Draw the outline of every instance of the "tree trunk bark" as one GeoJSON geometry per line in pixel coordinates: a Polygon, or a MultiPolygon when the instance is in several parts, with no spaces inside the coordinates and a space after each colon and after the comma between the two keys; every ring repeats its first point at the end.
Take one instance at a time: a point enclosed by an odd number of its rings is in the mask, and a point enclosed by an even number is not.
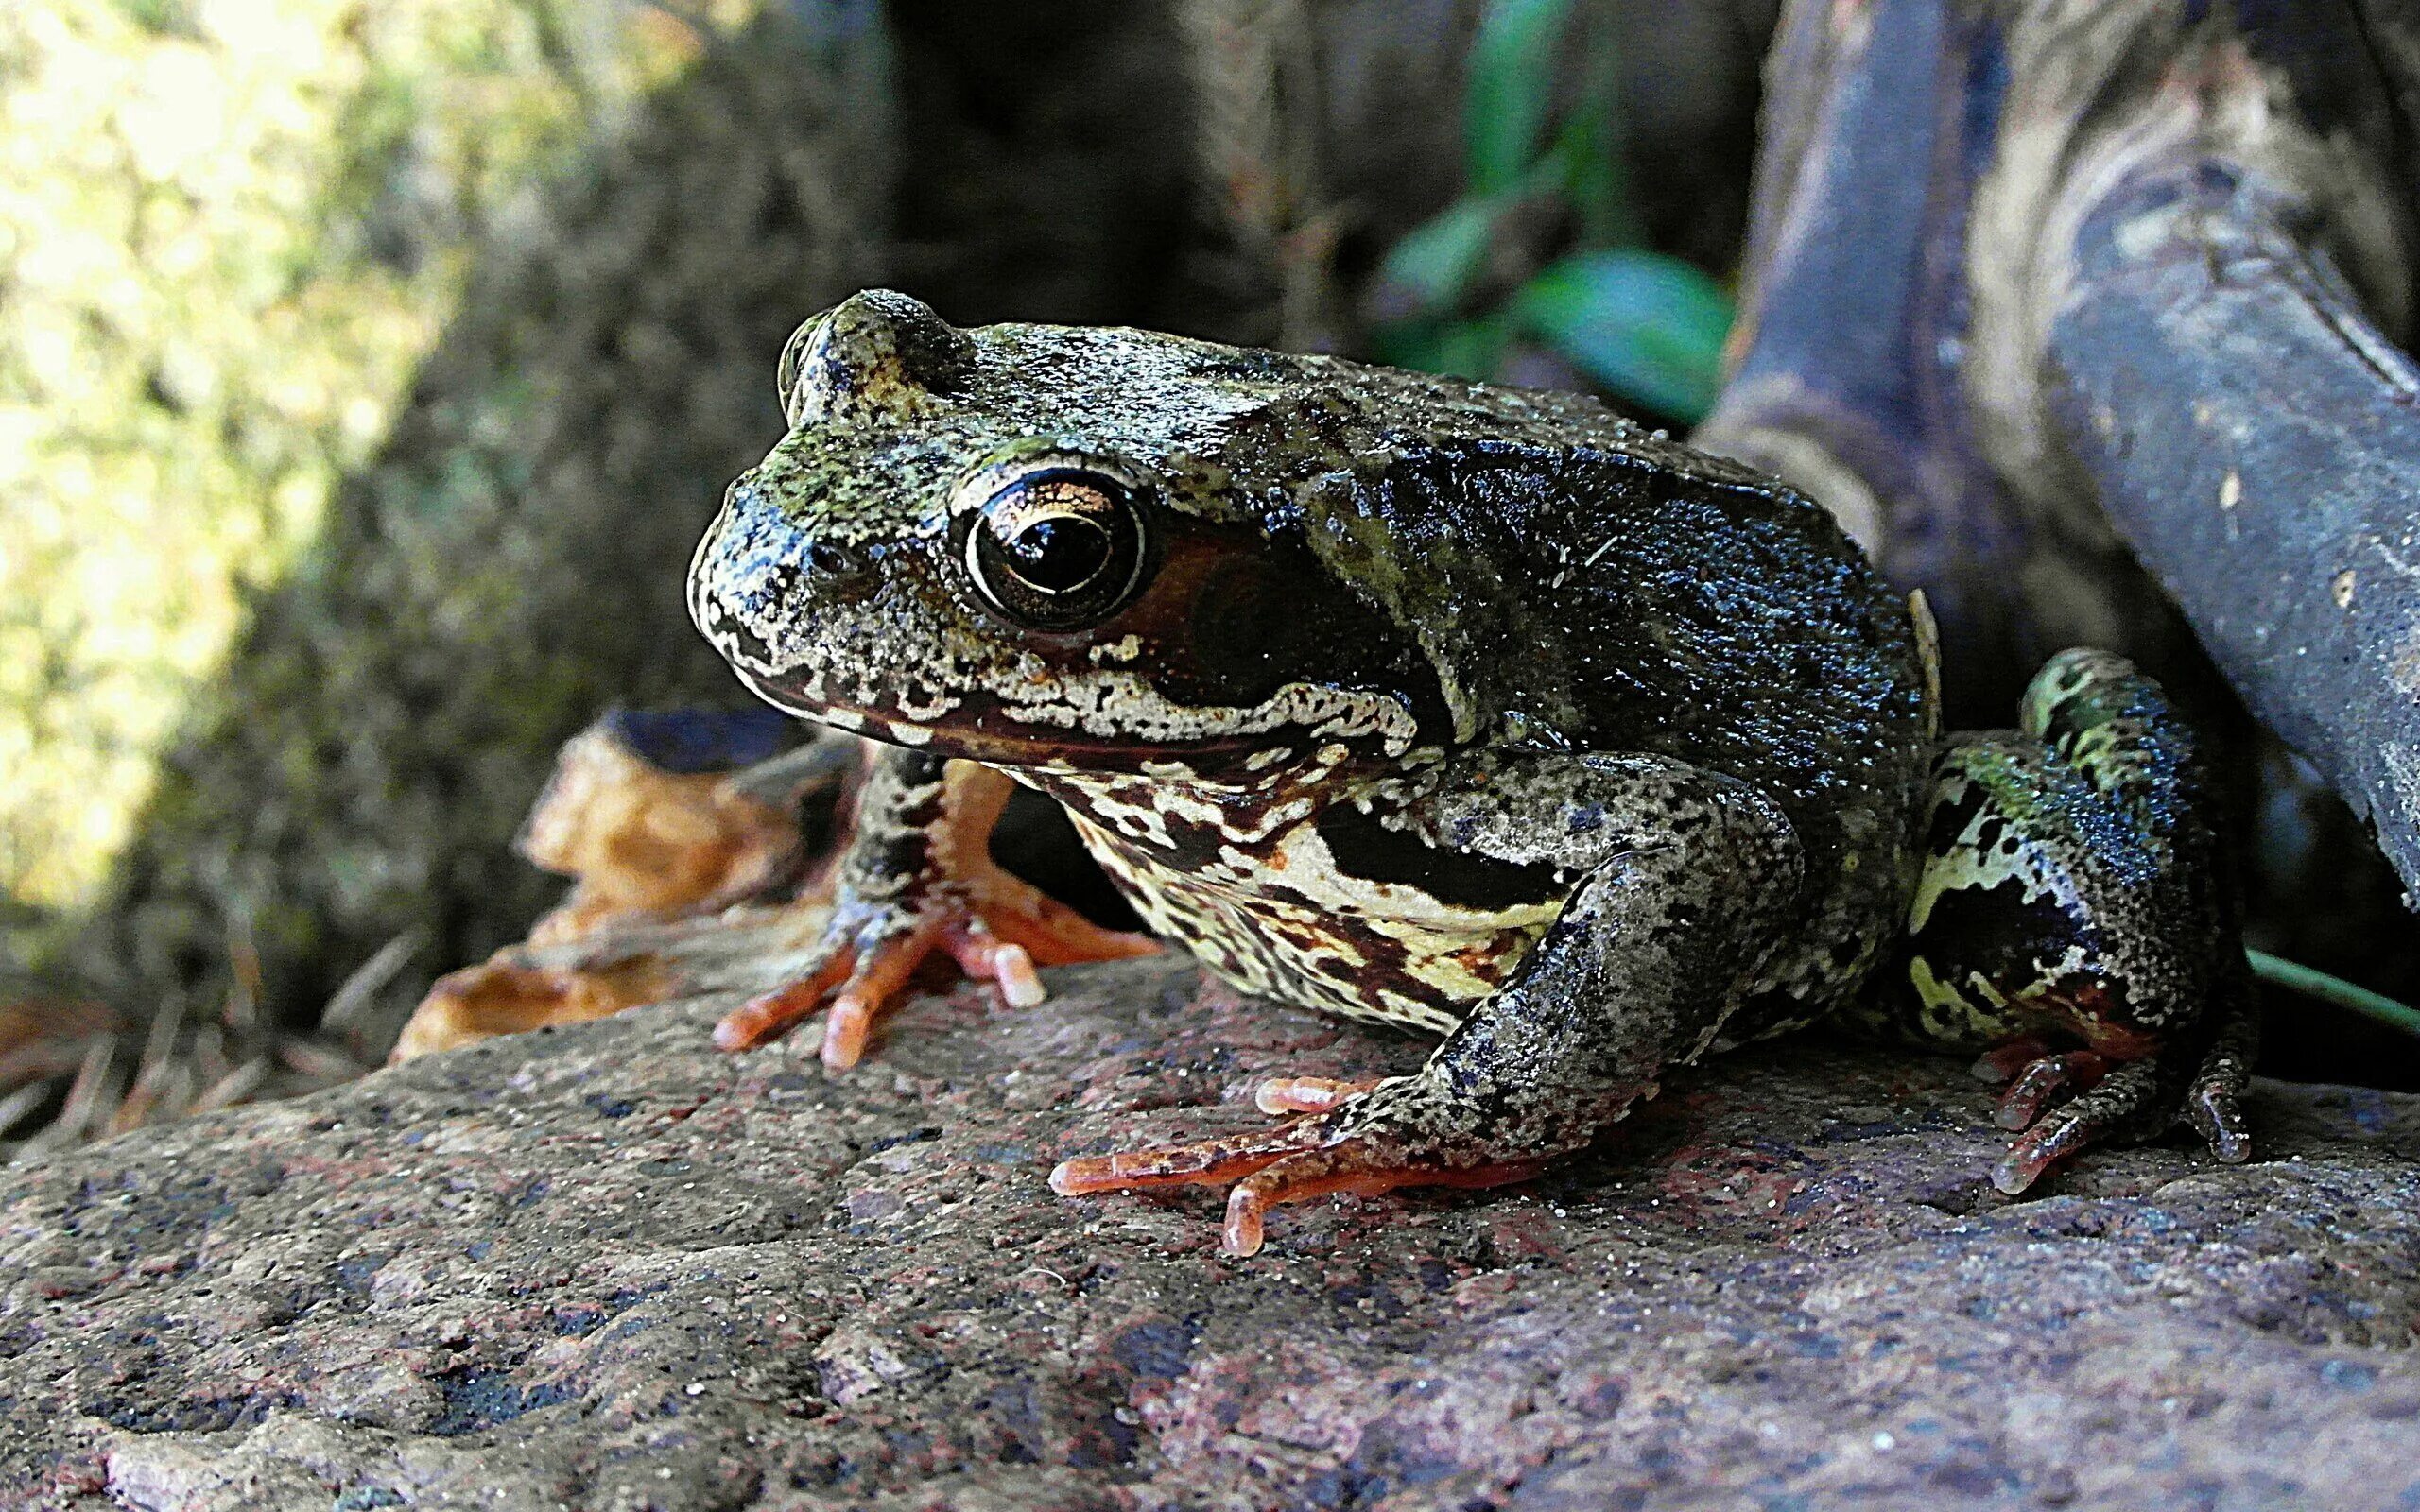
{"type": "Polygon", "coordinates": [[[1933,598],[1959,717],[2001,722],[2013,690],[2043,654],[2076,641],[2118,647],[2190,685],[2200,645],[2245,703],[2368,818],[2409,890],[2420,881],[2420,373],[2396,347],[2413,304],[2413,108],[2420,95],[2420,13],[2405,3],[2122,0],[1804,0],[1789,7],[1773,55],[1745,309],[1732,382],[1700,440],[1788,474],[1834,507],[1894,576],[1933,598]]]}

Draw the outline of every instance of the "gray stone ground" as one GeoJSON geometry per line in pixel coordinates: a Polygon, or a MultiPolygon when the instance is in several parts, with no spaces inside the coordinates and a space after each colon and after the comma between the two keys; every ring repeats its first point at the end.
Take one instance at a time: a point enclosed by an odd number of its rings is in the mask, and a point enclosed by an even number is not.
{"type": "Polygon", "coordinates": [[[709,1001],[458,1051],[312,1097],[151,1130],[8,1171],[0,1200],[0,1503],[10,1507],[1232,1508],[2420,1507],[2420,1097],[2264,1083],[2261,1164],[2223,1169],[2185,1143],[2094,1156],[2028,1202],[1990,1194],[1988,1099],[1955,1065],[1798,1042],[1737,1056],[1683,1079],[1606,1151],[1525,1191],[1329,1200],[1284,1214],[1256,1260],[1215,1254],[1216,1194],[1060,1201],[1042,1185],[1049,1162],[1119,1141],[1250,1125],[1249,1084],[1273,1071],[1349,1074],[1409,1063],[1413,1042],[1196,993],[1192,970],[1172,959],[1065,971],[1050,1005],[1013,1013],[973,988],[911,1004],[858,1073],[836,1081],[789,1050],[727,1058],[706,1047],[709,1001]]]}

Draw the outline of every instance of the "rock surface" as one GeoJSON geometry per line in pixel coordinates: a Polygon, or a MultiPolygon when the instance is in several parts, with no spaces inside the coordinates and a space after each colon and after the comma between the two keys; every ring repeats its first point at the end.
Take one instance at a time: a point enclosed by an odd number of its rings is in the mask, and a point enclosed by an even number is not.
{"type": "Polygon", "coordinates": [[[1250,1124],[1249,1085],[1275,1071],[1349,1075],[1411,1064],[1417,1044],[1210,994],[1173,958],[1058,972],[1051,1005],[1016,1014],[972,988],[910,1004],[856,1073],[836,1080],[789,1049],[729,1058],[707,1048],[708,1000],[441,1055],[301,1102],[240,1109],[12,1168],[0,1191],[0,1503],[12,1507],[1334,1508],[2420,1506],[2420,1098],[2265,1082],[2256,1099],[2262,1162],[2223,1169],[2183,1143],[2092,1155],[2031,1201],[1991,1194],[1988,1098],[1952,1064],[1799,1041],[1735,1056],[1677,1081],[1608,1148],[1523,1191],[1333,1200],[1286,1211],[1253,1261],[1216,1254],[1217,1194],[1059,1201],[1042,1184],[1050,1161],[1125,1140],[1250,1124]]]}

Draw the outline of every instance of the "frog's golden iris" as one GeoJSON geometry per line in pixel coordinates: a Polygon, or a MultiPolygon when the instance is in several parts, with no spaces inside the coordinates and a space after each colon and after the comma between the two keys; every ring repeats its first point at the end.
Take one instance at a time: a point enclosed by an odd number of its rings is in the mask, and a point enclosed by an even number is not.
{"type": "Polygon", "coordinates": [[[1124,606],[1140,587],[1146,568],[1146,524],[1134,485],[1096,468],[1049,462],[999,482],[965,525],[965,567],[984,603],[1020,627],[1064,632],[1098,625],[1124,606]]]}

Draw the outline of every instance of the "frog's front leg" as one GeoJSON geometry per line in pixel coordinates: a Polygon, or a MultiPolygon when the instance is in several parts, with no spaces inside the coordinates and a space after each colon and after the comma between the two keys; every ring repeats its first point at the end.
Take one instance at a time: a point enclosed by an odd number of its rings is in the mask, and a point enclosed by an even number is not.
{"type": "Polygon", "coordinates": [[[1148,954],[1157,948],[1146,938],[1101,928],[990,861],[988,839],[1014,784],[1005,774],[980,765],[892,747],[871,747],[852,833],[835,874],[832,902],[812,964],[791,982],[750,1001],[719,1021],[714,1035],[719,1047],[735,1050],[760,1046],[829,1004],[821,1058],[838,1070],[861,1057],[874,1018],[932,952],[946,951],[971,978],[995,980],[1012,1005],[1029,1005],[1043,995],[1034,967],[1148,954]]]}
{"type": "Polygon", "coordinates": [[[1695,1059],[1767,974],[1766,964],[1789,936],[1804,865],[1798,839],[1779,809],[1746,786],[1655,757],[1596,755],[1530,757],[1475,763],[1392,817],[1430,847],[1568,873],[1571,891],[1554,922],[1498,990],[1475,1005],[1419,1072],[1362,1089],[1293,1078],[1262,1089],[1264,1108],[1316,1110],[1291,1125],[1253,1136],[1070,1160],[1051,1174],[1063,1195],[1171,1184],[1233,1182],[1223,1240],[1231,1253],[1256,1251],[1269,1208],[1337,1191],[1371,1194],[1407,1185],[1484,1186],[1533,1176],[1549,1158],[1582,1147],[1654,1088],[1665,1068],[1695,1059]]]}
{"type": "Polygon", "coordinates": [[[1985,1049],[1977,1074],[2007,1084],[1998,1123],[2022,1134],[1994,1173],[1995,1185],[2014,1195],[2055,1162],[2100,1140],[2151,1138],[2181,1119],[2194,1125],[2221,1160],[2242,1161],[2251,1146],[2238,1097],[2249,1075],[2256,1026],[2227,852],[2215,826],[2217,804],[2188,730],[2156,684],[2113,654],[2077,649],[2052,659],[2028,687],[2019,729],[1955,738],[1937,762],[1926,868],[1908,923],[1907,996],[1876,1004],[1910,1037],[1956,1048],[1985,1049]]]}

